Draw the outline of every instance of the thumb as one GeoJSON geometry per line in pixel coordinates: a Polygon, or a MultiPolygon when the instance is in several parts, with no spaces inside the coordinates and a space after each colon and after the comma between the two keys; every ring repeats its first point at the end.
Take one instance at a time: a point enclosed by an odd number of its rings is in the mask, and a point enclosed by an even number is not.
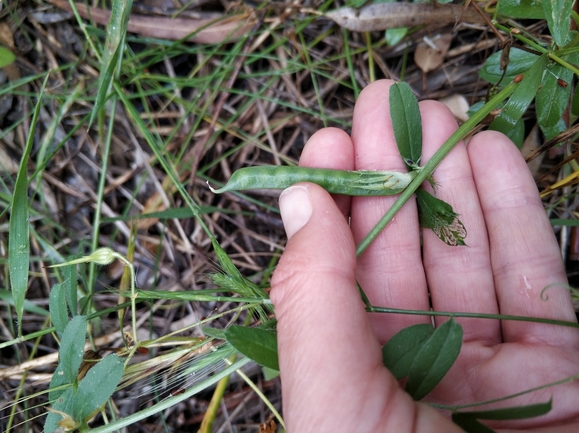
{"type": "MultiPolygon", "coordinates": [[[[285,419],[291,431],[311,431],[314,425],[325,431],[346,431],[353,396],[349,389],[363,389],[367,399],[368,386],[376,387],[376,378],[386,372],[382,364],[380,347],[369,321],[356,285],[355,272],[356,263],[355,246],[349,226],[330,195],[316,184],[298,184],[285,190],[280,197],[280,210],[289,240],[272,279],[271,298],[276,310],[279,354],[285,419]],[[337,430],[330,427],[326,422],[337,422],[337,430]],[[321,408],[325,401],[329,403],[326,409],[321,408]]],[[[383,381],[379,393],[385,393],[383,381]]],[[[352,425],[353,431],[361,426],[352,425]]],[[[392,387],[397,385],[391,377],[392,387]]]]}
{"type": "Polygon", "coordinates": [[[319,186],[311,184],[298,184],[285,190],[280,197],[280,210],[289,240],[272,279],[271,299],[276,309],[279,358],[282,383],[283,412],[288,432],[326,431],[337,432],[367,431],[426,432],[458,432],[462,430],[427,405],[415,404],[410,397],[399,388],[396,379],[383,367],[380,347],[363,305],[355,280],[356,257],[354,241],[347,222],[329,194],[319,186]]]}

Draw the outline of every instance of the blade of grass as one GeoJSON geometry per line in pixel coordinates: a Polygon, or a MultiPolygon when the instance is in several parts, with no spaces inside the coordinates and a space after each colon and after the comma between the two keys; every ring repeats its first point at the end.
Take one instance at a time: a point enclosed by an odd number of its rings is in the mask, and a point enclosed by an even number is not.
{"type": "MultiPolygon", "coordinates": [[[[110,103],[111,104],[109,116],[109,120],[106,137],[100,140],[103,144],[101,164],[101,171],[98,185],[97,198],[93,220],[91,244],[91,252],[96,251],[99,246],[99,237],[101,221],[101,211],[104,199],[104,192],[108,167],[110,150],[114,128],[116,109],[116,97],[113,96],[110,103]]],[[[96,264],[90,261],[89,266],[88,286],[86,288],[89,298],[87,311],[92,311],[92,304],[94,289],[96,278],[96,264]]],[[[133,321],[135,321],[135,305],[133,300],[132,305],[133,321]]],[[[90,333],[88,338],[91,338],[90,333]]],[[[102,130],[100,134],[102,137],[102,130]]]]}
{"type": "Polygon", "coordinates": [[[107,36],[105,44],[105,49],[102,59],[97,94],[95,102],[89,122],[89,129],[96,117],[104,107],[105,102],[114,77],[115,68],[119,71],[121,62],[122,62],[127,25],[132,5],[132,0],[115,0],[112,4],[111,18],[107,30],[107,36]]]}
{"type": "Polygon", "coordinates": [[[31,123],[28,137],[18,172],[13,195],[9,225],[9,247],[8,251],[9,263],[10,281],[18,323],[18,336],[22,338],[22,319],[25,299],[28,283],[29,262],[30,258],[28,200],[28,183],[27,172],[28,162],[34,142],[35,133],[45,88],[50,74],[47,74],[40,90],[31,123]]]}

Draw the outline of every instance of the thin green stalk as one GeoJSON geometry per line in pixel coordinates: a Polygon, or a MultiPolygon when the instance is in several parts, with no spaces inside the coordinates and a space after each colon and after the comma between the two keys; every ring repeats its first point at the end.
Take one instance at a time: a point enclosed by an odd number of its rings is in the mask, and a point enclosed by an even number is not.
{"type": "MultiPolygon", "coordinates": [[[[52,327],[31,333],[25,335],[11,340],[0,343],[0,349],[14,345],[20,343],[28,341],[37,337],[46,335],[52,333],[56,332],[56,328],[53,325],[52,327]]],[[[102,309],[98,311],[87,316],[87,320],[90,320],[116,312],[120,309],[126,308],[130,306],[130,302],[124,302],[113,307],[102,309]]]]}
{"type": "Polygon", "coordinates": [[[365,308],[367,312],[376,313],[404,314],[409,315],[441,316],[444,317],[460,317],[485,319],[519,321],[541,323],[569,327],[579,329],[579,323],[553,319],[541,318],[526,316],[495,314],[464,312],[451,312],[423,310],[412,310],[392,308],[382,307],[370,306],[365,308]]]}
{"type": "MultiPolygon", "coordinates": [[[[91,242],[91,252],[97,251],[99,244],[99,238],[101,219],[101,211],[104,198],[104,193],[106,182],[106,176],[108,168],[108,163],[114,128],[114,123],[116,111],[116,97],[113,95],[110,102],[111,106],[111,110],[109,114],[109,120],[107,134],[103,144],[103,151],[101,163],[101,172],[98,185],[97,196],[97,200],[95,208],[93,223],[93,230],[91,242]]],[[[94,292],[94,287],[96,280],[96,264],[92,261],[89,265],[88,287],[86,289],[90,300],[88,306],[90,312],[92,302],[92,296],[94,292]]]]}
{"type": "MultiPolygon", "coordinates": [[[[579,69],[575,66],[562,59],[559,55],[552,52],[535,42],[520,34],[513,34],[514,37],[523,42],[527,44],[543,54],[547,54],[548,57],[574,73],[579,76],[579,69]]],[[[506,32],[510,32],[510,29],[508,27],[495,23],[495,25],[497,28],[506,32]]]]}
{"type": "Polygon", "coordinates": [[[324,127],[328,127],[325,114],[323,109],[324,105],[321,95],[318,81],[316,72],[314,67],[313,67],[307,44],[304,37],[302,32],[299,32],[299,36],[303,49],[304,56],[306,61],[307,68],[310,74],[310,75],[314,89],[318,103],[318,107],[320,111],[320,118],[322,118],[324,123],[324,127]]]}
{"type": "Polygon", "coordinates": [[[267,398],[255,384],[247,375],[238,369],[237,374],[242,377],[245,381],[254,391],[262,400],[270,410],[275,417],[276,417],[285,431],[286,428],[284,420],[276,409],[267,398]]]}
{"type": "Polygon", "coordinates": [[[356,254],[360,256],[393,218],[396,214],[426,179],[431,175],[442,160],[454,147],[461,140],[480,122],[505,99],[513,92],[517,84],[512,82],[491,99],[478,111],[462,125],[457,130],[442,146],[422,168],[406,189],[402,192],[397,200],[357,247],[356,254]]]}
{"type": "Polygon", "coordinates": [[[347,29],[342,29],[343,34],[344,38],[344,53],[351,79],[352,84],[352,88],[354,92],[354,99],[356,100],[360,93],[360,89],[356,79],[355,69],[352,60],[349,44],[349,33],[347,29]]]}
{"type": "Polygon", "coordinates": [[[226,390],[229,383],[230,376],[226,376],[218,382],[202,421],[201,426],[198,433],[211,433],[213,430],[213,423],[217,415],[217,413],[226,390]]]}
{"type": "Polygon", "coordinates": [[[369,32],[364,33],[364,35],[366,43],[366,47],[368,55],[368,63],[369,75],[369,79],[371,83],[375,81],[376,80],[375,71],[375,66],[374,62],[372,45],[371,36],[369,32]]]}
{"type": "Polygon", "coordinates": [[[523,391],[503,397],[484,401],[461,405],[453,406],[455,405],[445,405],[433,403],[427,403],[431,406],[440,409],[444,410],[457,411],[457,410],[491,404],[503,401],[514,398],[534,392],[571,382],[579,380],[579,374],[577,374],[558,381],[553,382],[540,386],[523,391]]]}

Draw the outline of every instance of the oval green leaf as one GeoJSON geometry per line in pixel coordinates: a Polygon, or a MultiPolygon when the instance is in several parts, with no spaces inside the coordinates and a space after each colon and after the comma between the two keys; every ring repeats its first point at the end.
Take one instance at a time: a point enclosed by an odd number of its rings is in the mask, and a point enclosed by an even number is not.
{"type": "Polygon", "coordinates": [[[13,52],[10,50],[4,47],[0,46],[0,68],[2,68],[13,63],[14,62],[16,58],[13,52]]]}
{"type": "Polygon", "coordinates": [[[385,37],[387,45],[392,47],[396,45],[401,42],[408,32],[408,27],[400,27],[398,28],[394,28],[386,29],[385,33],[385,37]]]}
{"type": "Polygon", "coordinates": [[[253,328],[234,325],[225,330],[225,339],[241,353],[252,360],[261,365],[268,368],[279,371],[279,367],[277,347],[277,339],[275,333],[258,328],[253,328]]]}
{"type": "Polygon", "coordinates": [[[422,152],[422,127],[420,111],[417,100],[408,84],[403,82],[394,84],[390,88],[389,95],[390,111],[393,129],[397,145],[400,153],[406,165],[410,168],[419,164],[422,152]]]}
{"type": "Polygon", "coordinates": [[[540,0],[501,0],[499,3],[499,14],[514,18],[539,19],[545,19],[545,14],[540,0]]]}
{"type": "Polygon", "coordinates": [[[572,7],[574,0],[543,0],[542,5],[550,32],[556,44],[560,47],[565,46],[569,39],[570,21],[572,7]]]}
{"type": "MultiPolygon", "coordinates": [[[[504,77],[501,81],[506,84],[511,81],[515,76],[528,70],[537,60],[538,56],[516,48],[511,48],[509,54],[509,63],[504,77]]],[[[493,84],[497,84],[503,76],[503,72],[500,68],[501,55],[503,51],[502,50],[489,57],[482,68],[479,73],[480,77],[493,84]]]]}
{"type": "Polygon", "coordinates": [[[453,421],[455,416],[469,417],[477,419],[496,420],[513,420],[526,419],[541,416],[548,413],[552,408],[552,400],[542,403],[512,407],[483,411],[458,412],[453,414],[453,421]]]}
{"type": "Polygon", "coordinates": [[[382,349],[383,363],[398,380],[409,375],[410,368],[415,357],[424,344],[428,341],[436,329],[431,324],[416,324],[403,329],[393,336],[382,349]]]}
{"type": "Polygon", "coordinates": [[[95,411],[104,404],[107,400],[114,392],[122,377],[124,367],[123,359],[113,353],[100,361],[89,370],[84,378],[80,383],[74,399],[73,410],[73,419],[84,421],[95,411]]]}
{"type": "Polygon", "coordinates": [[[411,367],[408,375],[408,379],[405,390],[416,400],[419,400],[425,397],[442,379],[453,365],[461,350],[463,332],[462,327],[452,319],[446,322],[436,329],[430,339],[425,343],[417,354],[411,367]]]}
{"type": "MultiPolygon", "coordinates": [[[[50,385],[50,389],[58,387],[67,384],[73,384],[76,380],[79,368],[82,362],[86,337],[87,327],[87,321],[85,316],[77,315],[68,324],[64,330],[61,340],[61,345],[59,351],[59,363],[53,375],[50,385]]],[[[49,401],[56,400],[64,390],[53,391],[49,391],[49,401]]]]}
{"type": "Polygon", "coordinates": [[[66,415],[72,419],[72,415],[74,399],[73,389],[72,387],[65,390],[54,400],[49,400],[52,404],[51,409],[54,411],[49,411],[44,426],[44,433],[50,433],[62,431],[59,427],[58,423],[64,420],[66,415]]]}
{"type": "Polygon", "coordinates": [[[49,297],[49,307],[51,319],[58,335],[61,337],[69,320],[66,300],[66,296],[64,283],[57,283],[52,288],[49,297]]]}
{"type": "Polygon", "coordinates": [[[523,75],[523,80],[517,86],[509,100],[502,109],[501,112],[490,125],[489,129],[502,132],[506,134],[513,128],[522,117],[534,98],[541,84],[543,74],[547,61],[547,56],[542,54],[536,61],[523,75]]]}
{"type": "Polygon", "coordinates": [[[569,103],[569,99],[572,86],[570,84],[573,78],[573,72],[558,64],[554,64],[553,66],[546,69],[541,87],[537,93],[536,100],[537,121],[541,126],[548,127],[553,127],[558,123],[569,103]]]}

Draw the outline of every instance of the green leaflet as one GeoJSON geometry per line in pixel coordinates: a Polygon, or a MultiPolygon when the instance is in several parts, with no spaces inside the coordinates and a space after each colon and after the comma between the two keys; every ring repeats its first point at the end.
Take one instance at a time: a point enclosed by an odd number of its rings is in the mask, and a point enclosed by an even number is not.
{"type": "Polygon", "coordinates": [[[412,363],[418,353],[423,346],[430,338],[436,329],[431,324],[417,324],[403,329],[393,336],[382,349],[383,357],[383,363],[398,380],[408,376],[412,363]]]}
{"type": "MultiPolygon", "coordinates": [[[[569,99],[572,86],[568,84],[573,80],[573,72],[562,66],[556,63],[547,67],[543,79],[541,87],[537,93],[536,102],[537,121],[541,127],[554,127],[560,120],[569,103],[569,99]]],[[[568,59],[564,59],[574,63],[577,61],[577,55],[573,55],[568,59]]]]}
{"type": "Polygon", "coordinates": [[[413,361],[408,374],[408,380],[406,384],[405,390],[417,401],[423,398],[431,391],[435,388],[455,362],[460,352],[463,334],[462,327],[451,318],[436,329],[432,335],[422,346],[416,355],[413,361]]]}
{"type": "Polygon", "coordinates": [[[539,19],[545,19],[545,14],[540,0],[502,0],[498,3],[499,7],[499,13],[514,18],[539,19]]]}
{"type": "Polygon", "coordinates": [[[409,168],[416,168],[420,162],[422,151],[422,127],[421,116],[417,100],[408,84],[401,82],[391,86],[389,91],[390,113],[392,120],[393,129],[397,145],[403,160],[409,168]]]}
{"type": "Polygon", "coordinates": [[[277,338],[275,333],[259,328],[255,328],[233,325],[228,328],[225,332],[225,337],[232,346],[244,355],[261,365],[268,368],[279,371],[278,355],[277,350],[277,338]]]}
{"type": "Polygon", "coordinates": [[[550,399],[548,402],[535,404],[484,411],[456,412],[452,414],[452,421],[469,433],[495,433],[492,429],[479,422],[478,419],[495,420],[511,420],[531,418],[540,416],[549,412],[552,407],[552,402],[550,399]]]}
{"type": "MultiPolygon", "coordinates": [[[[534,63],[524,74],[523,80],[518,84],[509,101],[505,104],[500,113],[490,125],[489,129],[499,131],[507,134],[517,123],[522,117],[534,98],[541,84],[543,72],[547,64],[547,56],[543,55],[535,59],[534,63]]],[[[510,63],[508,69],[510,73],[510,63]]]]}
{"type": "Polygon", "coordinates": [[[481,411],[457,412],[452,416],[472,417],[477,419],[498,420],[506,420],[523,419],[535,417],[543,415],[549,412],[552,408],[552,399],[544,403],[532,404],[528,405],[481,411]]]}
{"type": "Polygon", "coordinates": [[[78,427],[78,425],[69,414],[72,413],[74,401],[74,396],[72,387],[70,387],[59,394],[58,400],[54,401],[51,407],[52,411],[49,411],[44,424],[44,432],[49,433],[58,432],[60,422],[67,420],[74,423],[71,427],[78,427]]]}
{"type": "Polygon", "coordinates": [[[548,25],[549,29],[554,41],[559,47],[563,47],[569,40],[570,21],[573,0],[543,0],[542,5],[548,25]]]}
{"type": "Polygon", "coordinates": [[[68,324],[64,330],[61,340],[61,345],[59,351],[59,363],[53,375],[50,385],[49,400],[53,401],[60,397],[64,390],[53,391],[52,389],[66,384],[71,385],[76,382],[78,371],[83,359],[87,328],[87,322],[86,317],[78,315],[74,317],[68,324]]]}
{"type": "Polygon", "coordinates": [[[68,311],[66,297],[65,287],[63,283],[57,283],[52,287],[49,298],[49,307],[51,319],[58,335],[61,337],[69,321],[68,318],[68,311]]]}
{"type": "MultiPolygon", "coordinates": [[[[515,76],[528,70],[536,61],[538,57],[534,54],[522,50],[517,48],[511,48],[509,54],[509,63],[504,75],[502,82],[504,83],[512,81],[515,76]]],[[[479,72],[481,78],[493,84],[497,84],[503,76],[503,70],[500,69],[501,63],[501,56],[504,50],[501,50],[488,58],[483,67],[479,72]]]]}
{"type": "Polygon", "coordinates": [[[9,223],[8,251],[10,284],[18,321],[18,333],[21,337],[22,327],[22,320],[25,298],[28,285],[28,277],[30,257],[30,250],[29,237],[30,231],[28,205],[28,179],[27,174],[28,162],[34,143],[36,135],[36,127],[38,123],[44,92],[49,75],[47,74],[40,91],[31,122],[25,148],[20,163],[13,193],[9,223]]]}
{"type": "Polygon", "coordinates": [[[48,433],[59,431],[59,422],[66,420],[76,427],[80,427],[82,431],[86,431],[86,422],[96,410],[100,408],[113,393],[121,379],[124,370],[123,359],[112,353],[100,361],[89,370],[84,379],[80,382],[76,391],[72,386],[59,395],[57,400],[52,403],[52,410],[48,413],[43,430],[48,433]]]}
{"type": "Polygon", "coordinates": [[[444,242],[450,246],[466,246],[464,240],[467,234],[465,227],[453,210],[451,205],[443,201],[438,199],[423,189],[417,189],[416,193],[420,225],[424,228],[430,228],[444,242]]]}
{"type": "Polygon", "coordinates": [[[84,422],[100,407],[101,407],[114,392],[122,377],[124,367],[123,364],[123,359],[115,354],[111,354],[101,360],[88,371],[85,377],[80,383],[74,399],[73,408],[73,419],[84,422]]]}

